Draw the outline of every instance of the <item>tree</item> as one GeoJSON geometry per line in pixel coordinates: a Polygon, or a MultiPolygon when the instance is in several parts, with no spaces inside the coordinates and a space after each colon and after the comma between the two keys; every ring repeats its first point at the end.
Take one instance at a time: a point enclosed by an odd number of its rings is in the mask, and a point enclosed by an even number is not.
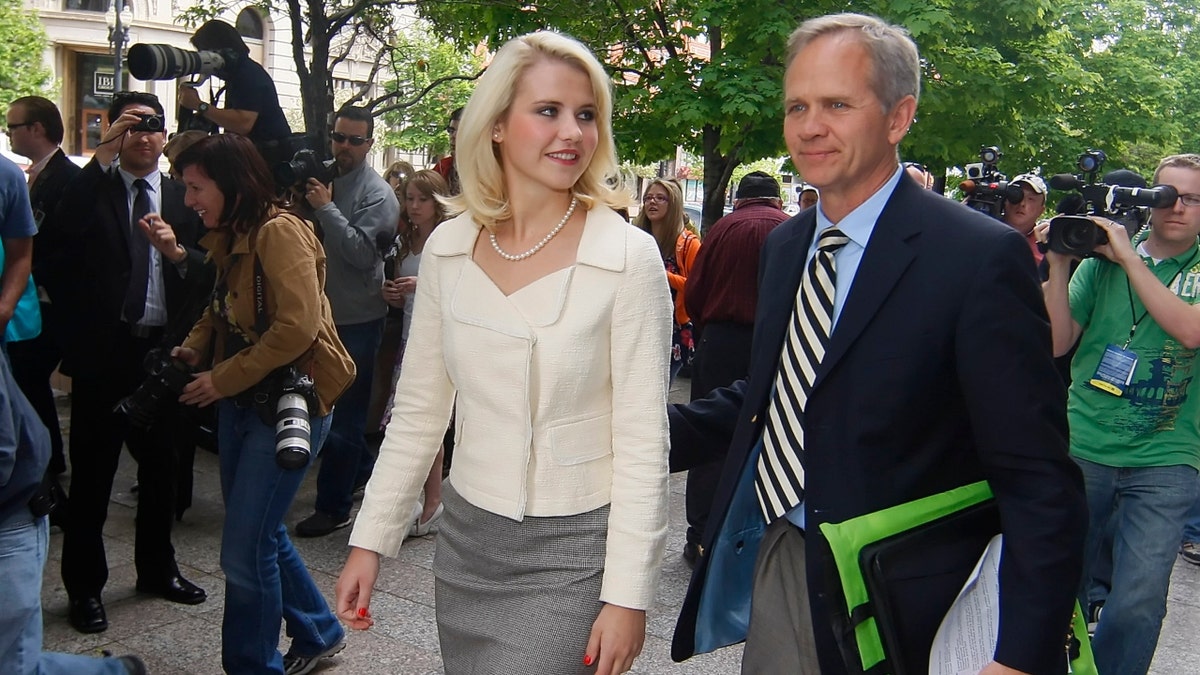
{"type": "MultiPolygon", "coordinates": [[[[418,9],[444,34],[458,41],[497,43],[539,28],[562,30],[589,45],[614,74],[617,139],[622,156],[645,162],[673,154],[678,145],[704,158],[704,221],[709,224],[721,216],[723,199],[736,165],[782,153],[782,84],[787,39],[801,19],[846,10],[844,1],[756,0],[610,0],[574,4],[559,0],[499,0],[485,4],[422,4],[418,9]]],[[[1028,130],[1062,106],[1062,87],[1085,85],[1090,79],[1067,50],[1067,35],[1054,25],[1054,4],[1047,0],[1000,0],[978,5],[940,0],[876,0],[856,9],[908,26],[925,57],[926,83],[919,120],[902,149],[927,165],[946,166],[970,158],[982,144],[1003,143],[1029,155],[1041,139],[1025,137],[1028,130]]]]}
{"type": "Polygon", "coordinates": [[[418,22],[399,32],[393,40],[393,53],[406,54],[404,62],[393,63],[390,70],[397,75],[383,84],[387,99],[377,111],[392,130],[384,133],[384,145],[408,149],[425,149],[431,153],[430,161],[449,151],[449,137],[445,130],[449,112],[465,105],[473,89],[472,80],[482,73],[483,60],[480,55],[460,50],[454,44],[432,38],[426,23],[418,22]]]}
{"type": "MultiPolygon", "coordinates": [[[[284,16],[290,26],[292,55],[299,81],[305,129],[309,135],[317,137],[318,147],[326,147],[334,111],[333,73],[338,65],[351,57],[374,64],[371,73],[347,102],[362,105],[377,113],[387,110],[415,106],[431,91],[444,82],[477,77],[479,73],[446,75],[406,99],[400,100],[410,89],[393,80],[391,89],[382,96],[368,98],[377,79],[389,70],[396,75],[414,71],[408,67],[409,56],[396,42],[404,43],[402,28],[408,20],[400,13],[420,0],[263,0],[258,6],[262,11],[284,16]]],[[[205,20],[221,16],[240,3],[236,0],[198,0],[197,4],[179,14],[178,20],[185,25],[194,26],[205,20]]]]}
{"type": "Polygon", "coordinates": [[[41,22],[36,13],[25,9],[21,0],[0,0],[0,99],[7,102],[26,95],[48,95],[51,82],[52,74],[42,61],[47,42],[47,37],[41,22]]]}

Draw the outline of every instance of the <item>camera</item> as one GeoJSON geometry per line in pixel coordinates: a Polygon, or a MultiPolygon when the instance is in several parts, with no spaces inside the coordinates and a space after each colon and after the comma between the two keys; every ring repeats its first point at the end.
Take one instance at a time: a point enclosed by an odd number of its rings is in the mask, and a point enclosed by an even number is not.
{"type": "Polygon", "coordinates": [[[150,350],[146,355],[143,365],[149,375],[133,393],[118,403],[115,410],[127,415],[134,426],[145,429],[152,425],[163,400],[168,398],[175,399],[180,395],[187,384],[192,381],[193,369],[183,361],[169,356],[169,352],[160,348],[150,350]]]}
{"type": "Polygon", "coordinates": [[[323,161],[315,150],[305,148],[297,151],[290,160],[280,162],[274,166],[273,172],[277,185],[281,187],[303,185],[311,178],[316,178],[320,183],[329,184],[336,176],[332,160],[323,161]]]}
{"type": "Polygon", "coordinates": [[[969,207],[998,219],[1002,217],[1005,203],[1018,203],[1024,198],[1020,186],[1008,183],[1007,176],[997,170],[997,163],[1002,154],[997,146],[982,146],[979,155],[981,162],[965,165],[967,180],[960,183],[960,187],[967,195],[964,203],[969,207]]]}
{"type": "Polygon", "coordinates": [[[312,453],[309,411],[317,406],[314,381],[308,375],[300,372],[292,365],[279,371],[275,385],[276,403],[274,407],[274,422],[276,433],[275,459],[278,466],[286,470],[299,469],[307,466],[312,453]]]}
{"type": "Polygon", "coordinates": [[[231,49],[192,51],[165,44],[136,43],[129,48],[127,61],[130,74],[140,80],[171,80],[190,75],[213,76],[236,63],[240,56],[237,52],[231,49]]]}
{"type": "MultiPolygon", "coordinates": [[[[1080,156],[1076,165],[1086,176],[1082,179],[1072,174],[1057,174],[1048,181],[1051,188],[1061,190],[1074,190],[1082,196],[1079,212],[1102,216],[1121,223],[1132,233],[1147,220],[1147,208],[1160,208],[1172,206],[1178,198],[1178,191],[1172,186],[1157,186],[1153,188],[1109,184],[1095,180],[1106,158],[1102,151],[1089,149],[1080,156]]],[[[1047,236],[1046,249],[1067,255],[1085,257],[1092,255],[1096,247],[1108,243],[1107,233],[1088,218],[1075,214],[1057,216],[1051,219],[1047,236]]]]}
{"type": "Polygon", "coordinates": [[[165,116],[154,114],[138,114],[141,121],[137,124],[130,128],[130,131],[139,132],[161,132],[165,130],[165,116]]]}

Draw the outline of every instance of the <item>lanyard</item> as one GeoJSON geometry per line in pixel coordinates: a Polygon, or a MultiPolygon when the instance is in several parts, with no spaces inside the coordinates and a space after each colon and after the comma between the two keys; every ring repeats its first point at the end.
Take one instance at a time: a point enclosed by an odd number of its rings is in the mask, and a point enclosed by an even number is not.
{"type": "MultiPolygon", "coordinates": [[[[1127,349],[1131,343],[1139,324],[1145,319],[1148,314],[1148,309],[1144,309],[1140,317],[1136,315],[1133,296],[1130,282],[1127,274],[1126,280],[1127,284],[1127,291],[1129,299],[1132,323],[1128,337],[1122,349],[1127,349]]],[[[1180,267],[1180,268],[1166,285],[1167,288],[1171,288],[1181,276],[1184,271],[1190,268],[1200,255],[1200,250],[1197,250],[1185,264],[1180,267]]]]}

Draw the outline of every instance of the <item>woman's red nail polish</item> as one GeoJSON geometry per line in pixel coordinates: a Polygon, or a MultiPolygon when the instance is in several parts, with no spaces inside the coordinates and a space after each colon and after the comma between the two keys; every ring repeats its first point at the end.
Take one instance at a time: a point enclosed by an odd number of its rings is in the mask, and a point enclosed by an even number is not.
{"type": "Polygon", "coordinates": [[[583,658],[583,663],[585,666],[589,666],[593,663],[593,658],[589,655],[585,654],[583,658]]]}
{"type": "Polygon", "coordinates": [[[365,618],[367,615],[368,610],[364,607],[362,607],[358,609],[358,614],[359,618],[365,618]]]}

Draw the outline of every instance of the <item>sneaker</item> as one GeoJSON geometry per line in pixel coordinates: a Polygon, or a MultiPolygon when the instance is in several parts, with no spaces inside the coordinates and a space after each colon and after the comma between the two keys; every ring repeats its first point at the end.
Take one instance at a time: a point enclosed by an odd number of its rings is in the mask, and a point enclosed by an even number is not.
{"type": "Polygon", "coordinates": [[[138,657],[134,655],[125,655],[117,658],[117,659],[130,675],[148,675],[148,670],[143,661],[138,657]]]}
{"type": "Polygon", "coordinates": [[[344,649],[346,645],[344,638],[339,640],[335,644],[318,655],[306,657],[293,654],[290,650],[283,658],[283,662],[285,675],[304,675],[311,672],[321,659],[333,657],[344,649]]]}
{"type": "Polygon", "coordinates": [[[1185,561],[1195,565],[1200,565],[1200,542],[1186,542],[1181,545],[1180,555],[1185,561]]]}
{"type": "Polygon", "coordinates": [[[1087,630],[1089,638],[1093,638],[1101,616],[1104,603],[1103,599],[1089,603],[1087,614],[1087,630]]]}
{"type": "Polygon", "coordinates": [[[328,514],[317,511],[312,515],[296,524],[295,533],[301,537],[318,537],[327,535],[350,524],[351,519],[348,515],[340,519],[328,514]]]}

